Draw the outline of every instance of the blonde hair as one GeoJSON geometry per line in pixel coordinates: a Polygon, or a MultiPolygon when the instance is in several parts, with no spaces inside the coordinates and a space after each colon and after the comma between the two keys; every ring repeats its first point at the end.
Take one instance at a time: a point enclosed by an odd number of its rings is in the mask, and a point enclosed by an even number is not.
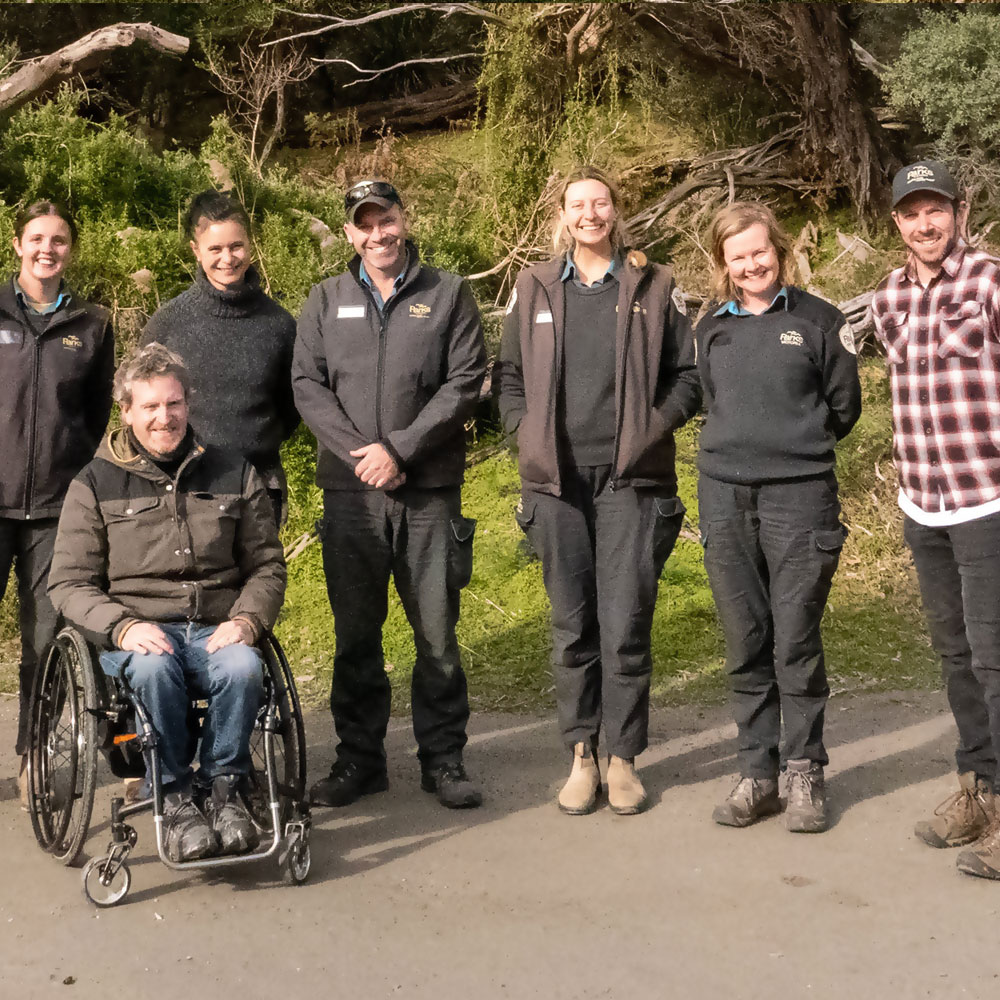
{"type": "Polygon", "coordinates": [[[758,202],[737,201],[719,210],[711,222],[708,232],[708,242],[713,264],[712,279],[712,294],[720,302],[732,300],[741,301],[740,293],[733,283],[725,262],[724,245],[726,240],[745,231],[755,224],[765,225],[769,239],[776,251],[779,268],[779,281],[784,287],[794,282],[794,271],[791,240],[782,228],[772,210],[767,206],[758,202]]]}
{"type": "Polygon", "coordinates": [[[189,377],[187,367],[181,356],[157,342],[152,342],[147,345],[134,351],[121,362],[114,376],[113,391],[113,398],[120,406],[130,407],[132,403],[132,384],[137,381],[146,382],[160,376],[174,376],[182,387],[186,399],[189,393],[189,377]]]}
{"type": "Polygon", "coordinates": [[[568,174],[559,187],[555,204],[557,211],[554,219],[552,241],[556,256],[574,251],[575,242],[568,233],[560,217],[559,210],[564,209],[567,191],[572,184],[586,180],[594,180],[604,185],[609,193],[615,216],[610,235],[612,251],[618,251],[627,245],[629,237],[622,216],[622,198],[618,186],[604,171],[592,166],[581,166],[568,174]]]}

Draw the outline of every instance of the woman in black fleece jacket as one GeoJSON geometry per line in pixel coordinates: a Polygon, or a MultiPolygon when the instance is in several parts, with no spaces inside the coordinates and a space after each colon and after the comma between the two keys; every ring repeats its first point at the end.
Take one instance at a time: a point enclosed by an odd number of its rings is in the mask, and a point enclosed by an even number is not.
{"type": "Polygon", "coordinates": [[[844,538],[834,467],[836,442],[848,433],[860,415],[861,401],[853,336],[845,318],[834,306],[790,284],[790,243],[769,208],[757,203],[736,203],[719,211],[709,231],[717,298],[697,327],[698,367],[707,413],[700,439],[699,513],[707,572],[723,629],[738,732],[739,783],[712,816],[720,824],[741,827],[781,810],[778,785],[779,768],[787,769],[786,827],[793,832],[818,832],[826,828],[823,723],[828,693],[820,624],[844,538]],[[783,722],[785,741],[779,752],[783,722]]]}
{"type": "Polygon", "coordinates": [[[193,284],[185,291],[162,306],[150,319],[140,339],[141,346],[157,341],[184,357],[191,376],[190,421],[203,442],[240,453],[256,466],[267,487],[279,524],[286,485],[279,452],[282,442],[292,435],[299,421],[292,393],[290,373],[295,334],[295,319],[261,290],[259,276],[251,261],[250,222],[243,208],[226,194],[208,190],[194,197],[186,217],[186,228],[198,267],[193,284]]]}

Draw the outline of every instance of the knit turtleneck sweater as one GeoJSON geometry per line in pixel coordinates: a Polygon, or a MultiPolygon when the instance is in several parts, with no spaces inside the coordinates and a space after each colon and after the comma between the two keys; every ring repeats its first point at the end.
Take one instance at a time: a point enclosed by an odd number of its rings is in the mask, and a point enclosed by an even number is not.
{"type": "Polygon", "coordinates": [[[300,421],[294,404],[290,374],[296,325],[291,315],[262,291],[256,269],[249,268],[240,287],[221,291],[211,285],[200,266],[190,288],[160,307],[150,319],[139,341],[143,346],[155,340],[181,355],[189,370],[191,388],[189,400],[190,422],[203,442],[241,453],[258,468],[271,488],[281,484],[279,449],[300,421]]]}

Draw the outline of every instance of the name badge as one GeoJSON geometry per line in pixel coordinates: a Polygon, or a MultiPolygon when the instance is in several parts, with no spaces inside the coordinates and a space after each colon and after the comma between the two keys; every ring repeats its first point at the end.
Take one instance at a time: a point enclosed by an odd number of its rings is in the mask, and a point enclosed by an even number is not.
{"type": "Polygon", "coordinates": [[[21,346],[23,343],[23,331],[17,327],[4,326],[0,328],[0,345],[6,345],[21,346]]]}
{"type": "Polygon", "coordinates": [[[366,314],[366,307],[363,305],[358,305],[354,306],[338,306],[337,319],[356,318],[364,318],[366,314]]]}
{"type": "Polygon", "coordinates": [[[552,313],[548,311],[537,312],[535,319],[535,324],[546,323],[552,324],[552,313]]]}

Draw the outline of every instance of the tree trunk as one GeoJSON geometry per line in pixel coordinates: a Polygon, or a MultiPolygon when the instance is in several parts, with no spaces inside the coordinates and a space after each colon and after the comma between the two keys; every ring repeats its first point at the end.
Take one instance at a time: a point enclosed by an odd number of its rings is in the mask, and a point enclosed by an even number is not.
{"type": "Polygon", "coordinates": [[[819,173],[841,182],[849,189],[858,211],[868,216],[888,206],[888,177],[894,164],[886,141],[872,111],[859,98],[856,81],[858,62],[852,49],[850,37],[836,4],[802,3],[783,3],[773,7],[789,27],[789,47],[794,50],[803,72],[799,106],[804,126],[803,151],[807,163],[819,173]]]}
{"type": "Polygon", "coordinates": [[[137,40],[143,41],[159,51],[178,55],[187,52],[190,43],[188,38],[163,30],[150,23],[118,23],[94,31],[50,54],[30,60],[12,75],[0,82],[0,113],[10,113],[58,83],[99,63],[109,51],[130,46],[137,40]]]}

